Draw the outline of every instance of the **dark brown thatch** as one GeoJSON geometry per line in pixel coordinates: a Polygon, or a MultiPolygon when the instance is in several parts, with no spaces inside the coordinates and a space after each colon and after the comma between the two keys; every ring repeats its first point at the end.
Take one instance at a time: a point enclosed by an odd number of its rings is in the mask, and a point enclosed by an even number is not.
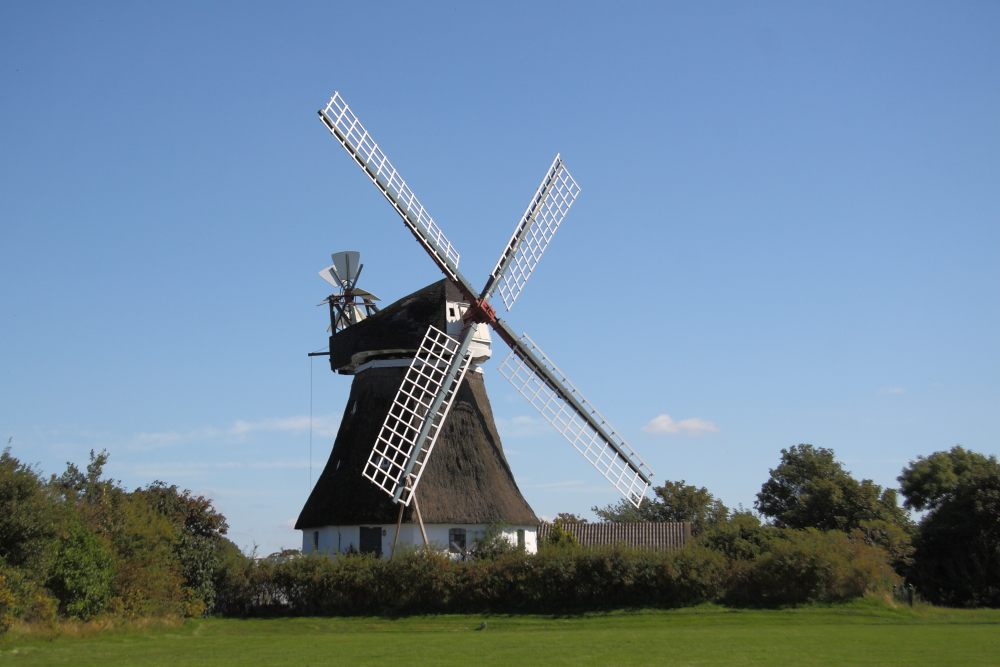
{"type": "MultiPolygon", "coordinates": [[[[591,546],[624,544],[629,546],[659,550],[668,550],[679,549],[691,541],[691,522],[639,523],[602,523],[562,523],[565,530],[574,534],[581,546],[591,546]]],[[[538,530],[538,542],[546,541],[551,534],[552,524],[542,523],[538,530]]]]}
{"type": "Polygon", "coordinates": [[[465,301],[450,281],[441,280],[398,300],[377,313],[354,325],[341,330],[330,337],[330,358],[331,370],[350,373],[367,352],[382,351],[387,353],[372,358],[383,358],[393,356],[403,356],[408,352],[411,357],[416,352],[429,324],[446,331],[445,301],[465,301]]]}
{"type": "MultiPolygon", "coordinates": [[[[420,483],[417,494],[424,522],[461,524],[494,523],[535,526],[538,520],[518,489],[504,455],[481,373],[470,372],[462,383],[420,483]]],[[[388,495],[360,475],[407,367],[379,367],[367,369],[356,375],[332,453],[295,525],[302,530],[330,525],[395,524],[399,510],[388,495]]],[[[448,291],[443,280],[398,301],[373,316],[331,337],[331,350],[335,338],[344,338],[337,343],[341,360],[364,350],[416,349],[427,326],[432,323],[443,329],[445,300],[461,301],[459,296],[448,291]],[[349,338],[343,335],[356,329],[361,332],[349,338]]],[[[404,522],[416,522],[412,504],[404,512],[404,522]]]]}

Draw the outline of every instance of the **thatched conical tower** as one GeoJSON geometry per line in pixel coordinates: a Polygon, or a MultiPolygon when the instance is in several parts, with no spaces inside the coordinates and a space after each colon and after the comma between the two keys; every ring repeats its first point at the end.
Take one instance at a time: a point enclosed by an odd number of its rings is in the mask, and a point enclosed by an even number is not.
{"type": "MultiPolygon", "coordinates": [[[[400,507],[361,474],[405,372],[430,324],[446,332],[461,326],[461,311],[467,305],[449,280],[441,280],[401,299],[361,321],[330,336],[330,369],[354,377],[350,394],[329,460],[300,514],[295,528],[303,531],[303,550],[335,553],[355,550],[387,553],[394,540],[400,507]]],[[[466,374],[420,482],[418,500],[428,539],[455,552],[472,547],[476,534],[500,524],[511,538],[533,551],[538,520],[517,487],[505,457],[479,368],[466,374]]],[[[404,511],[398,542],[418,545],[422,540],[412,502],[404,511]]]]}

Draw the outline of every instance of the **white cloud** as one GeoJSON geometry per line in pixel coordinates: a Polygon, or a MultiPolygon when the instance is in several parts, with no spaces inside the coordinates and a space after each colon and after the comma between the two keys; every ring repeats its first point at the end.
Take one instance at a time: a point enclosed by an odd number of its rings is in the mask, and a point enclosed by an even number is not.
{"type": "MultiPolygon", "coordinates": [[[[240,439],[252,433],[265,432],[307,433],[310,428],[310,416],[294,416],[292,417],[267,419],[254,422],[239,420],[227,429],[219,429],[211,426],[194,429],[185,433],[175,431],[150,433],[143,432],[133,438],[132,449],[142,450],[181,445],[194,441],[225,439],[240,439]]],[[[312,432],[316,437],[334,437],[339,430],[340,419],[332,416],[316,416],[311,419],[312,432]]]]}
{"type": "Polygon", "coordinates": [[[268,419],[255,422],[250,422],[239,420],[227,431],[232,435],[239,436],[258,431],[277,432],[301,432],[308,431],[311,425],[314,434],[322,436],[335,436],[339,427],[340,420],[330,416],[322,417],[296,416],[292,417],[268,419]]]}
{"type": "MultiPolygon", "coordinates": [[[[237,460],[233,461],[195,462],[155,462],[116,466],[117,469],[124,470],[141,477],[165,479],[199,477],[218,474],[218,471],[228,469],[301,469],[308,468],[310,464],[307,460],[298,460],[248,461],[237,460]]],[[[210,495],[212,491],[205,494],[210,495]]]]}
{"type": "Polygon", "coordinates": [[[520,488],[554,488],[563,487],[578,486],[584,482],[581,480],[574,480],[572,481],[567,481],[551,483],[530,485],[519,485],[520,488]]]}
{"type": "Polygon", "coordinates": [[[277,461],[260,461],[249,464],[249,467],[258,469],[265,468],[306,468],[310,467],[309,462],[304,460],[291,461],[285,460],[281,460],[277,461]]]}
{"type": "Polygon", "coordinates": [[[203,477],[210,475],[216,476],[221,469],[229,469],[244,468],[244,463],[236,461],[227,462],[200,462],[188,463],[166,462],[156,462],[127,465],[117,464],[116,469],[129,471],[133,476],[151,479],[171,480],[180,478],[203,477]]]}
{"type": "Polygon", "coordinates": [[[901,387],[887,387],[889,386],[881,388],[878,392],[880,394],[896,394],[905,393],[906,389],[901,387]]]}
{"type": "Polygon", "coordinates": [[[652,420],[641,429],[646,433],[657,433],[699,435],[720,430],[716,424],[710,421],[699,418],[691,418],[678,421],[673,420],[668,414],[662,414],[652,420]]]}
{"type": "Polygon", "coordinates": [[[170,432],[147,433],[143,432],[135,437],[132,444],[133,448],[142,450],[177,445],[196,440],[201,440],[219,437],[223,432],[211,427],[203,427],[186,433],[170,432]]]}

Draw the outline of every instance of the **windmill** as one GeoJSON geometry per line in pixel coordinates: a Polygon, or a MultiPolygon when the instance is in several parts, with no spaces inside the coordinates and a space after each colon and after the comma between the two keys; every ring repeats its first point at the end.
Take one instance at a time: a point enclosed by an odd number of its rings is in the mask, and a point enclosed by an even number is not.
{"type": "Polygon", "coordinates": [[[377,296],[356,287],[357,282],[364,265],[360,263],[360,253],[356,251],[344,251],[331,255],[333,264],[318,272],[322,278],[341,291],[330,295],[317,306],[329,304],[331,324],[328,331],[336,333],[378,312],[378,307],[372,302],[380,300],[377,296]]]}
{"type": "MultiPolygon", "coordinates": [[[[483,287],[479,292],[458,270],[459,254],[337,92],[318,116],[399,214],[408,229],[446,276],[444,288],[462,303],[444,328],[427,325],[415,353],[407,355],[405,371],[360,473],[399,506],[396,536],[406,508],[412,503],[424,531],[416,494],[435,446],[471,366],[483,359],[482,349],[491,329],[512,349],[498,369],[526,399],[632,503],[638,506],[650,483],[652,471],[528,335],[517,336],[489,303],[497,292],[509,312],[580,190],[557,154],[483,287]]],[[[295,527],[306,530],[309,502],[295,527]]],[[[318,531],[312,547],[319,547],[318,531]]],[[[331,342],[331,367],[335,353],[331,342]]]]}

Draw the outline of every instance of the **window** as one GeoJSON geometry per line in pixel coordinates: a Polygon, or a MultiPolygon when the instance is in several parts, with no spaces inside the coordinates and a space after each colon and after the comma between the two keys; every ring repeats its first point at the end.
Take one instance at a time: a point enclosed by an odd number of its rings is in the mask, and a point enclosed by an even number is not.
{"type": "Polygon", "coordinates": [[[525,532],[522,528],[517,531],[517,545],[518,549],[523,551],[526,547],[525,532]]]}
{"type": "Polygon", "coordinates": [[[360,551],[363,553],[373,553],[380,557],[382,556],[382,528],[378,526],[372,527],[360,526],[360,551]]]}
{"type": "Polygon", "coordinates": [[[453,307],[449,307],[449,315],[451,318],[455,318],[455,311],[453,307]]]}
{"type": "Polygon", "coordinates": [[[318,551],[319,543],[319,535],[320,535],[319,531],[314,531],[313,534],[313,551],[318,551]]]}
{"type": "Polygon", "coordinates": [[[453,528],[449,530],[449,552],[454,553],[464,553],[466,550],[466,530],[461,528],[453,528]]]}

